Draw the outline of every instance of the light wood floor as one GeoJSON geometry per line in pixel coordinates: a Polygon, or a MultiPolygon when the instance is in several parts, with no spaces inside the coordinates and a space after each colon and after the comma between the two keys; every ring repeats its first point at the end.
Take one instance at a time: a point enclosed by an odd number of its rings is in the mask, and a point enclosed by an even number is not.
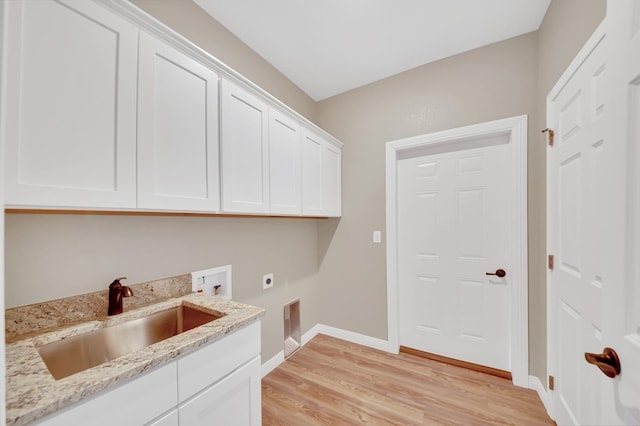
{"type": "Polygon", "coordinates": [[[535,391],[515,387],[508,380],[407,354],[393,355],[319,334],[311,341],[262,380],[263,424],[292,426],[365,424],[376,425],[481,425],[501,424],[522,425],[553,425],[535,391]]]}

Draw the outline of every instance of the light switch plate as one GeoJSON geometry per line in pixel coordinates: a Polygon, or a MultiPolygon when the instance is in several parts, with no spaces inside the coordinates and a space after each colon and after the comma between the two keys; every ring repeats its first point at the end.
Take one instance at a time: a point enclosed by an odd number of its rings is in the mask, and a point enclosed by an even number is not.
{"type": "Polygon", "coordinates": [[[377,230],[373,231],[373,243],[381,243],[381,231],[377,230]]]}

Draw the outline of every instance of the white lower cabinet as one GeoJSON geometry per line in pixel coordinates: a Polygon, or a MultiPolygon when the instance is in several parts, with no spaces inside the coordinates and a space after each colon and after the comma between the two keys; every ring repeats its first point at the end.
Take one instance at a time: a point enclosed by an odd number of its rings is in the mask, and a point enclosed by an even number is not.
{"type": "Polygon", "coordinates": [[[179,424],[178,409],[173,409],[173,410],[152,421],[144,426],[178,426],[179,424]]]}
{"type": "Polygon", "coordinates": [[[173,408],[177,405],[177,365],[175,361],[125,383],[121,386],[98,395],[44,419],[36,424],[50,426],[89,425],[94,426],[127,425],[143,425],[173,408]]]}
{"type": "Polygon", "coordinates": [[[116,388],[100,394],[38,421],[33,424],[49,426],[85,425],[90,426],[130,425],[165,426],[229,425],[254,426],[261,424],[261,360],[260,353],[261,325],[259,320],[248,325],[148,373],[133,379],[116,388]]]}
{"type": "Polygon", "coordinates": [[[180,425],[199,426],[211,425],[242,426],[250,425],[256,426],[261,424],[261,408],[260,357],[257,357],[216,384],[209,387],[183,404],[178,407],[180,425]]]}

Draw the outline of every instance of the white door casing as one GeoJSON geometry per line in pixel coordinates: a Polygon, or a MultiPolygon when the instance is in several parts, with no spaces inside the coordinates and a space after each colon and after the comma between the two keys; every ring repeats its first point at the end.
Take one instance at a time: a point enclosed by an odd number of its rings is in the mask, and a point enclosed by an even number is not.
{"type": "Polygon", "coordinates": [[[513,166],[510,160],[510,135],[506,133],[498,136],[480,137],[445,146],[425,147],[417,152],[401,153],[398,163],[398,222],[399,332],[400,344],[407,347],[505,371],[510,371],[509,352],[509,290],[512,269],[509,236],[512,231],[512,185],[513,166]],[[493,272],[498,269],[506,270],[506,277],[487,276],[485,272],[493,272]]]}
{"type": "Polygon", "coordinates": [[[640,424],[640,173],[638,169],[640,161],[640,3],[636,0],[616,0],[607,2],[608,39],[607,64],[607,86],[609,114],[606,118],[606,133],[610,137],[603,156],[603,176],[605,191],[603,199],[606,229],[603,273],[606,277],[603,311],[603,345],[614,349],[620,357],[621,372],[614,380],[606,378],[603,390],[603,420],[609,424],[640,424]]]}
{"type": "Polygon", "coordinates": [[[426,148],[448,150],[447,145],[453,145],[475,138],[489,139],[496,136],[508,135],[512,148],[509,160],[513,167],[513,180],[507,183],[512,187],[514,196],[511,203],[508,207],[513,215],[512,229],[509,235],[508,248],[513,254],[512,264],[508,273],[511,279],[508,300],[510,306],[509,319],[511,326],[509,338],[509,370],[512,374],[514,385],[528,387],[528,323],[527,270],[526,161],[527,119],[525,115],[415,137],[391,142],[386,144],[386,199],[387,273],[388,333],[390,352],[397,352],[399,347],[399,252],[398,243],[399,227],[397,207],[398,191],[398,158],[408,153],[426,148]]]}
{"type": "Polygon", "coordinates": [[[601,403],[601,391],[607,378],[584,360],[584,352],[600,353],[602,349],[602,307],[603,287],[610,285],[603,272],[602,258],[606,250],[603,243],[605,227],[603,223],[605,204],[601,202],[604,194],[602,156],[610,142],[604,131],[604,122],[609,111],[605,96],[605,78],[608,71],[605,62],[605,51],[607,43],[605,26],[601,25],[588,42],[568,71],[570,78],[561,79],[547,97],[547,126],[555,131],[553,145],[547,147],[547,241],[548,253],[554,256],[554,268],[547,271],[549,374],[553,376],[555,388],[552,399],[552,415],[559,424],[596,424],[602,422],[601,403]]]}

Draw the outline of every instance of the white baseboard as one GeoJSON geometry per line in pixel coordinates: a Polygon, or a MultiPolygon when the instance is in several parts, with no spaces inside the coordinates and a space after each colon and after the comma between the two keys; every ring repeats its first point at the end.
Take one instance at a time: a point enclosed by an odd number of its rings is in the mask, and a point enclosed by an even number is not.
{"type": "MultiPolygon", "coordinates": [[[[301,337],[303,347],[318,334],[323,334],[340,339],[372,348],[381,350],[391,352],[389,344],[386,340],[375,338],[361,334],[321,324],[317,324],[313,327],[301,337]]],[[[264,377],[280,365],[284,360],[284,350],[278,353],[263,364],[261,369],[262,377],[264,377]]]]}
{"type": "Polygon", "coordinates": [[[550,405],[550,399],[549,401],[550,395],[548,391],[547,391],[539,378],[535,376],[529,376],[529,389],[535,390],[540,398],[548,414],[551,416],[550,405]]]}
{"type": "Polygon", "coordinates": [[[317,330],[316,334],[323,334],[357,344],[384,351],[388,351],[389,345],[388,341],[372,337],[358,333],[333,327],[321,324],[318,324],[313,328],[317,330]]]}
{"type": "Polygon", "coordinates": [[[284,360],[284,351],[280,351],[280,352],[264,363],[263,363],[261,367],[261,372],[263,378],[280,365],[284,360]]]}

